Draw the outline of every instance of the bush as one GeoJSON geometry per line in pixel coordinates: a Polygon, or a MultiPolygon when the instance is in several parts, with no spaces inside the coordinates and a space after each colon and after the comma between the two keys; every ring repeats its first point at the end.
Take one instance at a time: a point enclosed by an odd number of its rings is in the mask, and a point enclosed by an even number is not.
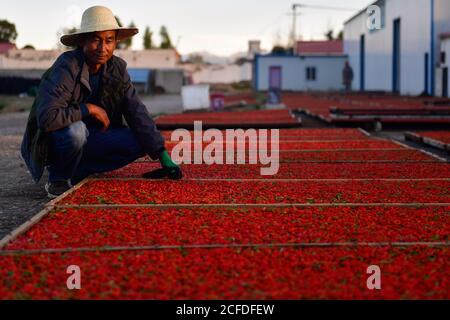
{"type": "Polygon", "coordinates": [[[234,83],[231,85],[233,89],[238,90],[246,90],[251,89],[251,82],[249,81],[240,81],[242,82],[234,83]]]}

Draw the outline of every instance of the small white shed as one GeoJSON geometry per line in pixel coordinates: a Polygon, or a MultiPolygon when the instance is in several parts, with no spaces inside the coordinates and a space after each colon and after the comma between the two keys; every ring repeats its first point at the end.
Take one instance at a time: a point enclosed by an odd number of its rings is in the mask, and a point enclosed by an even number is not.
{"type": "Polygon", "coordinates": [[[181,92],[182,98],[182,102],[183,110],[191,110],[206,109],[210,107],[209,85],[190,85],[188,86],[183,86],[181,92]]]}

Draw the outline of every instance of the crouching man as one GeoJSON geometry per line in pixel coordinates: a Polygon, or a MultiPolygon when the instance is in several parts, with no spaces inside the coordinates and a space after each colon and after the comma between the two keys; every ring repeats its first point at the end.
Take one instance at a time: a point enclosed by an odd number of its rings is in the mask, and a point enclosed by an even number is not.
{"type": "Polygon", "coordinates": [[[35,181],[40,181],[46,166],[50,175],[45,188],[50,198],[58,196],[91,174],[106,172],[120,168],[146,155],[160,160],[162,166],[153,177],[162,178],[180,179],[182,175],[180,168],[172,161],[165,148],[165,142],[145,106],[140,100],[127,72],[125,61],[113,55],[117,42],[133,36],[139,31],[135,28],[120,28],[113,14],[107,7],[95,6],[86,10],[83,15],[80,30],[75,33],[62,36],[61,43],[77,49],[63,53],[43,76],[38,93],[31,110],[21,149],[22,155],[35,181]]]}

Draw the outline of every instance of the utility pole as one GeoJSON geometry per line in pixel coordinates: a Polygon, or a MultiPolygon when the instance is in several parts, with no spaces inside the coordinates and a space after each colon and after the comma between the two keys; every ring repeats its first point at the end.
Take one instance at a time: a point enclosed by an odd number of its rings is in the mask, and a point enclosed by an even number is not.
{"type": "Polygon", "coordinates": [[[351,8],[338,7],[326,6],[320,6],[306,5],[297,3],[293,3],[295,4],[292,4],[292,13],[293,17],[292,26],[292,36],[293,50],[294,54],[297,54],[297,47],[296,42],[297,38],[296,33],[297,15],[300,15],[300,13],[297,13],[297,8],[307,8],[323,10],[334,11],[356,11],[359,9],[351,8]]]}
{"type": "Polygon", "coordinates": [[[297,12],[297,8],[301,7],[303,5],[299,4],[293,4],[292,7],[292,12],[293,10],[292,17],[293,15],[292,33],[292,37],[293,53],[296,54],[297,54],[297,46],[296,41],[297,37],[296,34],[297,12]]]}

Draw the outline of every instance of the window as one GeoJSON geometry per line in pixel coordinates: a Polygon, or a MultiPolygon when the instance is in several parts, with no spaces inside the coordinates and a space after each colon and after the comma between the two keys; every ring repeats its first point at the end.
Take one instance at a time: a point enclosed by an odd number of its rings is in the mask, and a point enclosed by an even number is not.
{"type": "Polygon", "coordinates": [[[441,64],[445,64],[446,62],[446,53],[447,52],[443,51],[441,53],[441,64]]]}
{"type": "Polygon", "coordinates": [[[315,81],[316,79],[316,67],[307,67],[306,70],[306,80],[309,81],[315,81]]]}

